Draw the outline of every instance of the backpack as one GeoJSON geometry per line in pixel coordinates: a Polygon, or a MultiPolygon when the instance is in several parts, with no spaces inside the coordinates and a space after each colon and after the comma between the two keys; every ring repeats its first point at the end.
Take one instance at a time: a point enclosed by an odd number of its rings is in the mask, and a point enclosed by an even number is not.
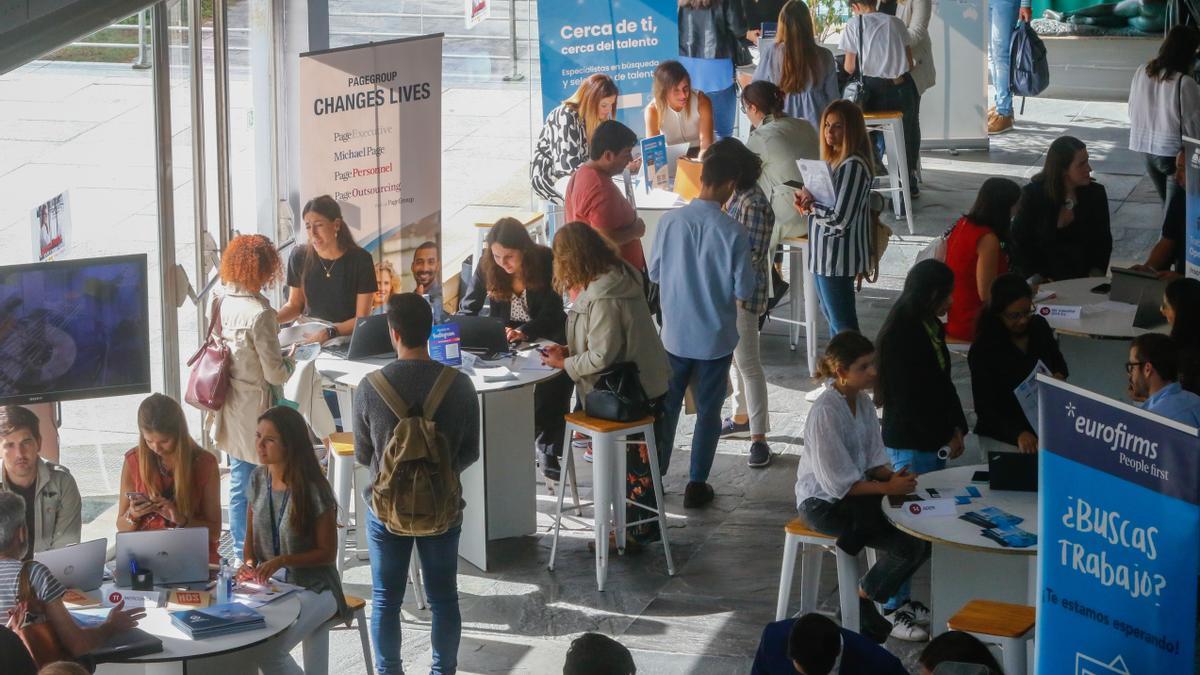
{"type": "Polygon", "coordinates": [[[371,493],[371,507],[376,516],[392,534],[400,536],[430,536],[442,534],[452,526],[459,516],[462,486],[445,436],[439,433],[432,418],[457,374],[455,369],[444,367],[420,408],[411,409],[379,370],[367,377],[388,407],[399,419],[379,458],[371,493]]]}
{"type": "Polygon", "coordinates": [[[1045,45],[1028,22],[1021,21],[1014,30],[1010,44],[1010,91],[1017,96],[1036,96],[1045,90],[1050,84],[1049,66],[1047,58],[1045,45]]]}

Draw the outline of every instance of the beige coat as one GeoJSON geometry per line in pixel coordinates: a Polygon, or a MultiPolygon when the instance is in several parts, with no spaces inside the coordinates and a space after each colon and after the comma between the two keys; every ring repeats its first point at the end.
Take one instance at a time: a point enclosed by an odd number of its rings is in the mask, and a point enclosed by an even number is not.
{"type": "Polygon", "coordinates": [[[591,282],[577,298],[567,314],[567,339],[570,356],[564,360],[564,369],[577,386],[579,395],[582,400],[593,387],[598,375],[618,363],[632,361],[637,365],[641,382],[647,396],[654,398],[664,395],[668,389],[669,367],[667,355],[653,323],[645,298],[641,273],[625,263],[591,282]]]}
{"type": "Polygon", "coordinates": [[[804,236],[808,234],[808,217],[800,215],[793,206],[796,189],[784,183],[790,181],[800,184],[802,180],[796,159],[819,159],[820,151],[819,138],[817,132],[807,120],[783,116],[779,117],[767,116],[759,126],[751,131],[746,146],[759,156],[763,163],[762,172],[757,183],[770,200],[775,217],[770,250],[774,250],[781,239],[804,236]]]}
{"type": "Polygon", "coordinates": [[[278,335],[279,330],[276,312],[263,295],[226,285],[223,290],[220,310],[222,339],[232,352],[230,387],[223,408],[215,413],[209,413],[206,420],[210,436],[217,448],[240,460],[258,463],[255,448],[255,435],[258,416],[273,404],[271,385],[281,386],[288,378],[290,369],[282,355],[278,335]]]}
{"type": "Polygon", "coordinates": [[[910,72],[918,91],[922,94],[936,83],[936,72],[934,63],[932,46],[928,28],[932,10],[932,0],[900,0],[897,5],[896,16],[902,20],[907,27],[914,62],[914,66],[910,72]]]}

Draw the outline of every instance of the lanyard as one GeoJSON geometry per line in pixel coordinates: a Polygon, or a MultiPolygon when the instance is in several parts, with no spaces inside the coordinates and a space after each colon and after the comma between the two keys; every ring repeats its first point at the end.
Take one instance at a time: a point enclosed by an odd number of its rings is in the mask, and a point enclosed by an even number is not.
{"type": "Polygon", "coordinates": [[[274,549],[274,556],[279,557],[281,548],[280,533],[283,518],[290,495],[290,489],[285,491],[281,500],[280,510],[277,517],[275,512],[273,490],[268,496],[272,534],[272,541],[274,549]]]}

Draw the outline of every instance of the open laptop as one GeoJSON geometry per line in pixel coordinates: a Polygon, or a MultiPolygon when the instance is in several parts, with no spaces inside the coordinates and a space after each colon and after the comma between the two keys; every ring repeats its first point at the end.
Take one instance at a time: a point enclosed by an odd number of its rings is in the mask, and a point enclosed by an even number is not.
{"type": "Polygon", "coordinates": [[[107,549],[107,539],[101,538],[72,545],[62,548],[49,550],[34,554],[33,559],[45,565],[57,580],[65,587],[88,591],[99,588],[102,583],[107,549]]]}
{"type": "Polygon", "coordinates": [[[492,355],[508,352],[510,348],[504,329],[504,323],[497,319],[484,316],[456,315],[447,322],[457,324],[459,330],[460,346],[462,350],[485,355],[492,355]]]}
{"type": "Polygon", "coordinates": [[[1038,453],[1029,454],[1014,452],[993,452],[987,452],[989,476],[989,487],[994,490],[1003,490],[1033,492],[1038,492],[1038,453]]]}
{"type": "Polygon", "coordinates": [[[1142,294],[1137,303],[1137,307],[1133,322],[1133,327],[1143,329],[1151,329],[1166,323],[1166,319],[1161,310],[1165,288],[1166,287],[1148,286],[1143,289],[1142,294]]]}
{"type": "Polygon", "coordinates": [[[130,559],[136,560],[139,569],[149,569],[153,574],[153,581],[156,586],[170,584],[205,582],[209,581],[209,530],[203,526],[188,528],[130,532],[118,532],[116,536],[116,552],[114,576],[119,587],[129,587],[131,583],[130,559]]]}
{"type": "Polygon", "coordinates": [[[1160,279],[1156,273],[1113,266],[1111,270],[1111,287],[1108,295],[1110,301],[1132,304],[1138,304],[1147,290],[1157,291],[1157,299],[1161,299],[1162,294],[1165,290],[1166,282],[1160,279]]]}
{"type": "Polygon", "coordinates": [[[367,358],[391,353],[395,350],[391,342],[386,313],[359,318],[351,335],[349,343],[328,347],[322,347],[322,351],[353,360],[367,358]]]}

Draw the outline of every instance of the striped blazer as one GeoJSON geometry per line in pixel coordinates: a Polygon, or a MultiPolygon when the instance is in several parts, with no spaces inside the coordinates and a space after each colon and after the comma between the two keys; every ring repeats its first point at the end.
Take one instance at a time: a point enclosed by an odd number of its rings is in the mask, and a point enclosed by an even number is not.
{"type": "Polygon", "coordinates": [[[872,175],[865,161],[855,155],[843,162],[832,174],[837,203],[833,205],[814,204],[814,212],[810,230],[810,245],[809,268],[814,274],[829,277],[850,277],[867,272],[870,262],[870,228],[869,203],[872,175]]]}

